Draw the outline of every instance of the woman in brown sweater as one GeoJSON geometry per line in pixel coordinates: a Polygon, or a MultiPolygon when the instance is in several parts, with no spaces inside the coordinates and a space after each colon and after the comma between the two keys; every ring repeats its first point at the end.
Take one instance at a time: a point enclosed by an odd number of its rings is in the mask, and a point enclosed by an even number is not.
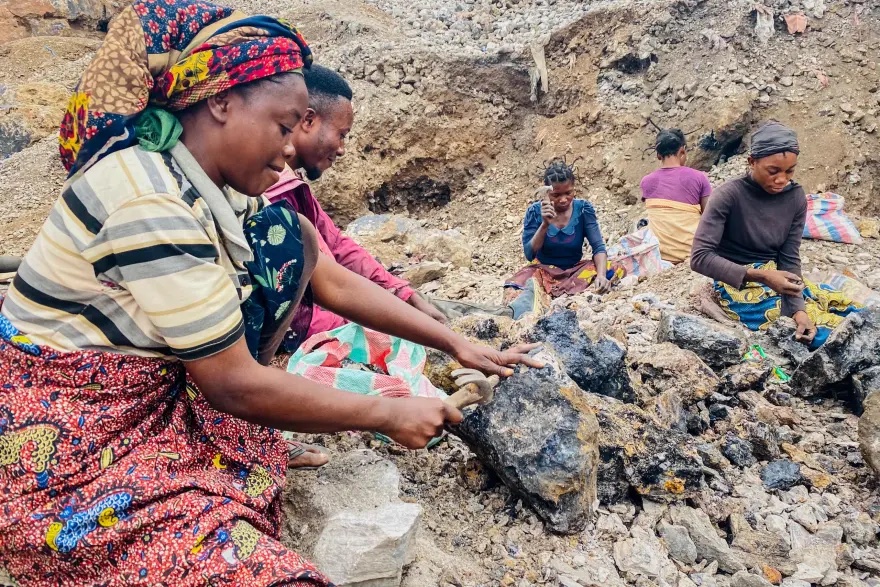
{"type": "Polygon", "coordinates": [[[859,307],[828,286],[813,284],[803,279],[799,252],[807,210],[804,188],[792,180],[798,160],[799,150],[796,133],[778,122],[769,122],[757,130],[752,137],[748,175],[727,182],[716,190],[710,199],[695,235],[691,258],[691,269],[715,280],[715,288],[726,315],[754,330],[764,330],[781,315],[793,317],[797,325],[796,338],[814,348],[820,346],[845,315],[859,307]]]}

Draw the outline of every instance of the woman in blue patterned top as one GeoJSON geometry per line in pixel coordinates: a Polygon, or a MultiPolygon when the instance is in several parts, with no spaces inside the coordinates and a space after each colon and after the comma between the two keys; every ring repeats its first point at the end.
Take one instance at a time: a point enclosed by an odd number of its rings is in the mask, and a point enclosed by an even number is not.
{"type": "Polygon", "coordinates": [[[522,240],[525,257],[530,263],[505,283],[507,302],[512,305],[516,316],[518,303],[511,303],[524,291],[533,291],[537,296],[526,296],[538,304],[542,293],[554,297],[582,292],[595,283],[597,293],[604,293],[610,290],[612,284],[625,274],[623,268],[608,263],[605,245],[594,208],[588,201],[576,197],[576,179],[573,167],[560,160],[555,160],[544,170],[545,197],[528,208],[525,216],[522,240]],[[590,244],[592,259],[583,259],[584,241],[590,244]],[[605,271],[597,272],[595,267],[603,267],[605,271]]]}

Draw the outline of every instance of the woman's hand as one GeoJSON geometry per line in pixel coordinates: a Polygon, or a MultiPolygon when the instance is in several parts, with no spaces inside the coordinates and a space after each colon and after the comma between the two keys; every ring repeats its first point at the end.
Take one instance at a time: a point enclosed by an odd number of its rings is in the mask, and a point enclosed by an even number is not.
{"type": "Polygon", "coordinates": [[[549,198],[550,197],[545,197],[541,203],[541,211],[542,221],[544,225],[549,225],[556,216],[555,208],[549,198]]]}
{"type": "Polygon", "coordinates": [[[753,276],[747,271],[747,280],[752,281],[757,281],[766,285],[781,295],[800,295],[803,291],[804,285],[802,279],[794,273],[778,270],[758,270],[753,276]]]}
{"type": "Polygon", "coordinates": [[[602,294],[607,293],[611,288],[611,282],[604,274],[598,273],[594,281],[593,285],[597,293],[602,294]]]}
{"type": "Polygon", "coordinates": [[[817,334],[817,328],[805,311],[802,310],[797,312],[792,316],[797,325],[797,330],[795,335],[795,339],[800,342],[807,344],[811,343],[817,334]]]}
{"type": "Polygon", "coordinates": [[[416,291],[406,302],[416,309],[442,324],[447,324],[447,319],[439,310],[423,298],[416,291]]]}
{"type": "Polygon", "coordinates": [[[432,439],[437,437],[443,432],[445,423],[455,424],[461,422],[463,417],[460,411],[440,399],[412,397],[413,398],[383,398],[382,411],[383,415],[382,419],[383,423],[377,430],[405,447],[412,449],[424,448],[432,439]]]}
{"type": "Polygon", "coordinates": [[[454,353],[455,359],[464,367],[476,369],[488,375],[496,374],[505,378],[513,375],[512,365],[522,364],[534,368],[542,368],[546,365],[541,361],[527,355],[528,352],[540,346],[540,343],[518,345],[505,351],[499,351],[483,345],[479,345],[467,342],[462,348],[454,353]]]}

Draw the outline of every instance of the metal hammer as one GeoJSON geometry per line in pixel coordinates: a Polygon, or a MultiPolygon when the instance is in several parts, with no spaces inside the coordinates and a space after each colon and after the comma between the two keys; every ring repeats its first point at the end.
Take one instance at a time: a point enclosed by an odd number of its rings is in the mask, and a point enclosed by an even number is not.
{"type": "Polygon", "coordinates": [[[458,389],[444,401],[459,410],[474,404],[484,404],[492,400],[494,396],[494,387],[499,383],[499,376],[493,375],[488,377],[476,369],[459,369],[452,372],[452,375],[455,379],[455,383],[458,389]]]}

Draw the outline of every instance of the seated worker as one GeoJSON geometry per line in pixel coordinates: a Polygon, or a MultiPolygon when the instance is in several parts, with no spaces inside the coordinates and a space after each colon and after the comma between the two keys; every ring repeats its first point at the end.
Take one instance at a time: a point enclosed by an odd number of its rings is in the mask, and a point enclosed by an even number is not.
{"type": "Polygon", "coordinates": [[[659,132],[656,141],[656,151],[661,167],[641,180],[642,199],[646,202],[649,227],[659,240],[661,257],[672,263],[680,263],[690,255],[694,235],[712,189],[707,174],[686,166],[687,156],[685,135],[678,129],[665,129],[659,132]]]}
{"type": "Polygon", "coordinates": [[[462,414],[440,399],[371,397],[337,390],[256,362],[247,343],[256,339],[260,358],[273,355],[274,328],[285,332],[308,284],[316,302],[360,324],[451,353],[461,365],[509,376],[514,363],[536,363],[524,355],[475,345],[319,252],[314,227],[282,205],[265,206],[261,195],[276,182],[293,148],[290,135],[309,105],[301,70],[310,64],[312,52],[290,24],[265,16],[252,16],[202,0],[141,0],[119,12],[69,103],[60,131],[61,157],[70,175],[0,306],[0,433],[3,461],[0,467],[0,562],[21,585],[227,585],[316,587],[331,583],[318,569],[281,543],[281,496],[289,455],[280,430],[311,432],[375,430],[410,448],[422,447],[462,414]],[[242,305],[269,300],[260,313],[242,305]],[[266,290],[287,295],[280,303],[266,290]]]}
{"type": "Polygon", "coordinates": [[[602,293],[609,291],[613,283],[625,275],[625,269],[608,263],[605,245],[593,205],[585,200],[576,198],[576,179],[573,167],[560,160],[554,160],[544,171],[543,178],[545,197],[528,208],[525,216],[522,240],[525,257],[531,263],[518,272],[505,283],[505,303],[512,307],[515,318],[546,303],[546,298],[579,293],[594,285],[597,292],[602,293]],[[582,258],[585,241],[590,244],[592,260],[582,258]],[[524,292],[529,292],[529,296],[520,296],[524,292]]]}
{"type": "Polygon", "coordinates": [[[768,122],[754,133],[751,140],[748,175],[729,181],[718,188],[709,200],[695,235],[690,265],[693,270],[715,280],[715,290],[726,315],[753,330],[765,330],[780,316],[791,316],[797,324],[796,338],[816,349],[846,315],[860,307],[827,285],[812,283],[803,279],[799,252],[807,210],[807,204],[804,189],[792,180],[798,160],[799,150],[796,132],[777,122],[768,122]]]}
{"type": "MultiPolygon", "coordinates": [[[[309,94],[309,107],[302,119],[291,131],[295,154],[287,161],[288,167],[282,173],[280,179],[265,195],[273,202],[285,201],[314,225],[323,251],[333,257],[341,265],[382,287],[420,311],[445,324],[445,317],[403,280],[391,274],[367,251],[342,233],[322,208],[301,173],[309,180],[315,181],[345,153],[345,140],[353,125],[352,91],[349,85],[337,72],[316,64],[303,73],[309,94]]],[[[310,323],[303,324],[305,307],[293,319],[292,330],[283,343],[284,351],[294,352],[303,341],[314,334],[331,330],[347,323],[342,317],[317,306],[312,311],[310,323]]]]}

